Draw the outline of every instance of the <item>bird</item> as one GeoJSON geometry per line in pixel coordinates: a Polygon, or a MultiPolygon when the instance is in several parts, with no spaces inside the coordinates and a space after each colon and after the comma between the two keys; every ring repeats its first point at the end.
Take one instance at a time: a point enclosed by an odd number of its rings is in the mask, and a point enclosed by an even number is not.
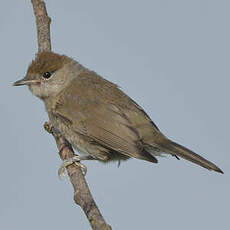
{"type": "MultiPolygon", "coordinates": [[[[105,79],[95,72],[85,67],[72,58],[49,51],[44,51],[36,54],[35,58],[29,65],[25,77],[12,85],[16,86],[27,85],[32,93],[43,101],[51,123],[81,155],[79,160],[97,160],[104,163],[112,161],[125,161],[130,158],[134,158],[154,163],[158,163],[158,157],[166,155],[170,155],[187,160],[205,168],[220,173],[224,172],[213,163],[185,147],[171,140],[164,135],[141,106],[140,106],[126,94],[115,84],[105,79]]],[[[72,158],[69,163],[73,163],[72,158]]]]}

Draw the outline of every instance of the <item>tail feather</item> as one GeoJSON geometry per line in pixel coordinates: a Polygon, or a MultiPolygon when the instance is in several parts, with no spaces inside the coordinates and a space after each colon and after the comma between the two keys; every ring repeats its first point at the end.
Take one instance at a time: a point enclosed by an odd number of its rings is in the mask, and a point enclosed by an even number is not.
{"type": "Polygon", "coordinates": [[[166,153],[178,156],[201,166],[209,170],[213,170],[215,171],[223,174],[223,172],[221,169],[211,162],[207,160],[201,156],[183,146],[180,145],[170,140],[167,139],[160,143],[160,146],[157,146],[166,153]]]}

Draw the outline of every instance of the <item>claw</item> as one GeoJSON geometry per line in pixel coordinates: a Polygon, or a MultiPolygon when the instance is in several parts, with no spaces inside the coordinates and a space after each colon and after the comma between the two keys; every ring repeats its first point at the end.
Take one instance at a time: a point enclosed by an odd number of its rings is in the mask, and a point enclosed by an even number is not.
{"type": "Polygon", "coordinates": [[[174,157],[178,160],[180,160],[180,158],[176,155],[171,155],[174,157]]]}
{"type": "Polygon", "coordinates": [[[48,133],[52,134],[53,130],[53,127],[50,122],[45,122],[43,126],[44,126],[44,128],[48,133]]]}
{"type": "Polygon", "coordinates": [[[87,171],[87,167],[81,163],[80,162],[80,157],[75,155],[75,156],[66,160],[64,160],[61,166],[58,171],[58,175],[60,180],[62,179],[63,175],[67,174],[66,173],[66,167],[70,165],[74,164],[79,167],[80,167],[81,171],[82,171],[83,175],[86,175],[87,171]]]}

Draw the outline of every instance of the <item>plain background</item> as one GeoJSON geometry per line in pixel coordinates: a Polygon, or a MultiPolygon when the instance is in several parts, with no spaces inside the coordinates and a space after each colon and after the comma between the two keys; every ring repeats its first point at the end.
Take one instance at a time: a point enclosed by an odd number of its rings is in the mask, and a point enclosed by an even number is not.
{"type": "MultiPolygon", "coordinates": [[[[123,90],[142,106],[165,135],[190,148],[215,163],[225,171],[224,175],[206,170],[183,160],[178,161],[170,156],[159,159],[158,165],[134,159],[122,164],[119,169],[116,164],[102,164],[98,162],[86,162],[88,169],[87,180],[96,201],[108,223],[115,229],[164,229],[190,230],[199,229],[215,229],[228,230],[230,226],[230,186],[229,123],[230,111],[229,107],[230,43],[230,2],[222,0],[167,0],[144,0],[140,1],[128,0],[99,0],[95,1],[77,0],[60,1],[48,0],[47,5],[48,12],[52,19],[51,29],[53,51],[73,57],[84,65],[121,86],[123,90]]],[[[0,229],[8,230],[19,229],[70,229],[89,230],[90,226],[81,209],[73,203],[73,191],[68,179],[59,182],[57,171],[61,163],[53,138],[43,130],[43,124],[47,119],[43,104],[29,92],[26,87],[17,88],[10,86],[13,82],[23,77],[37,49],[36,30],[32,8],[30,1],[9,1],[3,1],[0,10],[0,27],[1,31],[0,44],[1,75],[0,94],[1,134],[0,193],[0,229]]]]}

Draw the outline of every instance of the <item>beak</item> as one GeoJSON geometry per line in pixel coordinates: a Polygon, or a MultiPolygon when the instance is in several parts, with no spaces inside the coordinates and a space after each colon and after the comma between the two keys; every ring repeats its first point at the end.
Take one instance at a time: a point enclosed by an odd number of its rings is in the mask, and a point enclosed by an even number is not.
{"type": "Polygon", "coordinates": [[[13,86],[15,86],[28,85],[33,84],[39,84],[40,82],[41,81],[36,79],[30,80],[22,79],[20,80],[19,80],[13,83],[13,86]]]}

